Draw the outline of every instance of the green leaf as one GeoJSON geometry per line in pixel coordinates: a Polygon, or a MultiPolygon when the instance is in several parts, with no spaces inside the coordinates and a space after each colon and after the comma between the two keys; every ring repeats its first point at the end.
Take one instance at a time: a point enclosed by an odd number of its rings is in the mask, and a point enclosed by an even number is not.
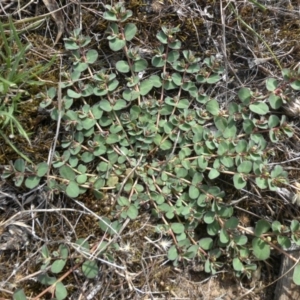
{"type": "Polygon", "coordinates": [[[132,101],[136,99],[140,96],[140,93],[138,91],[127,89],[126,88],[122,94],[122,96],[125,100],[130,101],[132,101]]]}
{"type": "Polygon", "coordinates": [[[93,153],[88,152],[84,152],[81,157],[81,159],[84,163],[88,163],[94,160],[95,157],[94,157],[93,153]]]}
{"type": "Polygon", "coordinates": [[[210,180],[211,179],[212,180],[216,178],[220,175],[220,172],[219,171],[215,169],[211,169],[209,172],[208,176],[210,180]]]}
{"type": "Polygon", "coordinates": [[[78,175],[76,178],[76,182],[79,184],[83,184],[87,182],[87,178],[88,179],[86,174],[80,174],[82,175],[78,175]]]}
{"type": "Polygon", "coordinates": [[[17,159],[14,163],[14,167],[18,172],[22,172],[22,174],[25,170],[25,161],[22,159],[17,159]]]}
{"type": "Polygon", "coordinates": [[[173,244],[173,247],[172,245],[168,251],[168,255],[167,256],[169,260],[174,260],[178,257],[178,253],[176,248],[173,244]]]}
{"type": "Polygon", "coordinates": [[[272,109],[278,109],[282,106],[283,102],[281,98],[281,97],[278,96],[273,93],[272,92],[268,99],[269,102],[272,109]]]}
{"type": "Polygon", "coordinates": [[[244,105],[249,105],[250,103],[251,97],[252,95],[250,89],[246,88],[241,88],[238,93],[238,96],[241,101],[244,105]]]}
{"type": "Polygon", "coordinates": [[[217,116],[219,113],[219,104],[216,99],[215,101],[214,99],[209,101],[208,101],[206,105],[206,110],[212,114],[212,115],[217,116]]]}
{"type": "Polygon", "coordinates": [[[262,189],[266,189],[268,186],[268,180],[265,178],[257,177],[256,176],[255,181],[258,187],[262,189]]]}
{"type": "Polygon", "coordinates": [[[203,238],[199,240],[199,245],[202,249],[206,250],[210,250],[213,246],[213,239],[211,238],[203,238]]]}
{"type": "Polygon", "coordinates": [[[207,83],[209,84],[213,84],[218,82],[218,80],[219,82],[221,78],[219,74],[213,74],[209,76],[206,80],[207,83]]]}
{"type": "Polygon", "coordinates": [[[81,93],[78,93],[70,89],[67,90],[67,95],[72,98],[78,99],[79,98],[82,96],[81,93]]]}
{"type": "Polygon", "coordinates": [[[300,284],[300,264],[297,264],[294,269],[293,272],[293,281],[295,284],[299,286],[300,284]]]}
{"type": "Polygon", "coordinates": [[[59,254],[62,259],[67,259],[69,251],[68,252],[68,247],[64,244],[60,244],[59,249],[59,254]]]}
{"type": "Polygon", "coordinates": [[[136,25],[132,23],[128,23],[128,25],[127,23],[124,29],[124,32],[126,41],[128,41],[132,40],[135,35],[136,35],[137,29],[136,25]]]}
{"type": "Polygon", "coordinates": [[[149,79],[151,80],[153,86],[157,88],[161,87],[162,83],[161,78],[157,75],[151,75],[149,79]]]}
{"type": "Polygon", "coordinates": [[[254,234],[258,237],[267,232],[268,232],[268,231],[271,227],[270,223],[262,219],[258,221],[255,227],[254,234]]]}
{"type": "Polygon", "coordinates": [[[92,49],[90,50],[88,50],[86,54],[86,61],[88,64],[92,64],[97,60],[98,56],[98,52],[96,50],[92,49]]]}
{"type": "Polygon", "coordinates": [[[226,221],[224,225],[224,228],[227,229],[236,229],[238,225],[239,221],[239,219],[235,217],[232,217],[226,221]]]}
{"type": "Polygon", "coordinates": [[[121,73],[128,73],[130,70],[130,68],[127,62],[123,60],[121,60],[117,62],[116,65],[116,69],[121,73]]]}
{"type": "Polygon", "coordinates": [[[220,229],[220,225],[219,225],[218,221],[214,220],[214,222],[210,224],[207,225],[207,232],[210,236],[214,236],[217,235],[220,229]]]}
{"type": "Polygon", "coordinates": [[[39,163],[37,166],[37,175],[38,177],[42,177],[46,175],[48,171],[48,164],[45,162],[41,162],[43,163],[39,163]]]}
{"type": "Polygon", "coordinates": [[[111,21],[118,21],[116,14],[110,11],[105,11],[103,14],[103,18],[106,20],[111,21]]]}
{"type": "Polygon", "coordinates": [[[117,100],[113,107],[114,112],[115,111],[117,111],[121,110],[127,106],[127,102],[125,100],[121,99],[120,99],[118,100],[117,100]]]}
{"type": "Polygon", "coordinates": [[[55,277],[51,277],[47,274],[42,274],[38,275],[38,280],[41,284],[50,286],[51,285],[55,283],[56,282],[56,278],[55,277]]]}
{"type": "Polygon", "coordinates": [[[278,235],[277,237],[277,241],[280,246],[284,249],[289,249],[291,246],[291,241],[289,237],[285,236],[278,235]]]}
{"type": "Polygon", "coordinates": [[[199,189],[196,187],[192,185],[189,187],[189,197],[192,199],[197,199],[199,197],[200,193],[199,189]]]}
{"type": "Polygon", "coordinates": [[[267,90],[272,92],[273,91],[277,88],[278,84],[278,81],[276,79],[272,78],[268,78],[266,81],[266,86],[267,90]]]}
{"type": "Polygon", "coordinates": [[[112,111],[112,107],[111,103],[107,100],[106,99],[102,99],[99,104],[99,107],[103,110],[107,112],[108,112],[112,111]]]}
{"type": "Polygon", "coordinates": [[[252,168],[252,162],[250,161],[244,161],[238,166],[237,171],[241,173],[248,174],[251,172],[252,168]]]}
{"type": "Polygon", "coordinates": [[[173,145],[171,141],[170,140],[167,140],[163,141],[160,145],[160,149],[163,150],[167,150],[171,149],[173,145]]]}
{"type": "Polygon", "coordinates": [[[159,41],[163,44],[167,44],[168,42],[168,38],[166,34],[162,31],[158,32],[156,36],[159,41]]]}
{"type": "Polygon", "coordinates": [[[298,80],[296,80],[290,84],[293,89],[296,90],[300,90],[300,81],[298,80]]]}
{"type": "Polygon", "coordinates": [[[278,126],[279,122],[280,124],[280,120],[276,115],[272,115],[269,117],[268,124],[269,128],[272,128],[278,126]]]}
{"type": "Polygon", "coordinates": [[[146,70],[146,69],[148,65],[148,64],[147,60],[143,59],[142,59],[135,61],[133,65],[133,71],[136,72],[140,72],[146,70]]]}
{"type": "Polygon", "coordinates": [[[171,229],[172,229],[174,233],[179,234],[183,233],[184,231],[184,225],[180,223],[172,223],[171,225],[171,229]]]}
{"type": "Polygon", "coordinates": [[[227,244],[230,240],[229,235],[226,230],[222,228],[220,231],[220,235],[219,239],[220,237],[220,242],[223,244],[227,244]]]}
{"type": "Polygon", "coordinates": [[[82,268],[82,270],[86,278],[92,279],[96,277],[98,275],[99,269],[97,264],[96,261],[88,260],[87,260],[83,263],[82,268]]]}
{"type": "Polygon", "coordinates": [[[61,300],[65,299],[68,295],[67,291],[63,283],[61,282],[57,282],[55,285],[55,295],[57,300],[61,300]]]}
{"type": "Polygon", "coordinates": [[[75,181],[70,181],[66,189],[66,194],[71,198],[75,198],[79,196],[80,191],[78,185],[75,181]]]}
{"type": "Polygon", "coordinates": [[[125,40],[119,39],[117,38],[115,38],[109,41],[109,46],[112,51],[118,51],[122,49],[126,44],[125,40]]]}
{"type": "Polygon", "coordinates": [[[122,197],[119,197],[117,201],[120,206],[129,206],[130,204],[130,203],[126,197],[120,196],[122,197]]]}
{"type": "Polygon", "coordinates": [[[234,258],[232,264],[233,262],[233,267],[235,271],[240,271],[241,273],[244,269],[243,263],[241,262],[239,258],[235,257],[237,258],[234,258]]]}
{"type": "Polygon", "coordinates": [[[183,99],[179,100],[179,101],[176,106],[181,109],[185,109],[189,107],[190,103],[191,102],[187,99],[183,99]]]}
{"type": "Polygon", "coordinates": [[[27,299],[23,289],[19,289],[15,291],[13,295],[13,300],[25,300],[27,299]]]}
{"type": "Polygon", "coordinates": [[[30,176],[26,178],[25,182],[25,186],[30,189],[32,189],[38,186],[40,182],[41,178],[37,176],[30,176]]]}
{"type": "Polygon", "coordinates": [[[70,180],[70,181],[75,179],[76,175],[72,168],[68,167],[70,166],[64,165],[63,166],[59,168],[59,172],[61,177],[65,179],[70,180]]]}
{"type": "Polygon", "coordinates": [[[203,219],[206,224],[212,224],[215,220],[215,212],[209,211],[207,212],[206,212],[203,219]]]}
{"type": "Polygon", "coordinates": [[[120,82],[116,79],[114,79],[108,83],[108,91],[113,91],[118,87],[119,83],[120,82]]]}
{"type": "Polygon", "coordinates": [[[119,140],[119,135],[117,134],[112,134],[114,133],[111,134],[107,137],[106,142],[108,144],[114,144],[118,142],[119,140]]]}
{"type": "Polygon", "coordinates": [[[153,87],[153,81],[150,79],[147,79],[143,80],[140,84],[140,94],[143,96],[147,95],[151,90],[153,87]]]}
{"type": "Polygon", "coordinates": [[[247,236],[243,235],[235,235],[234,238],[234,242],[238,245],[242,246],[245,245],[248,241],[248,240],[247,236]]]}
{"type": "Polygon", "coordinates": [[[256,237],[252,240],[253,254],[255,255],[257,259],[261,260],[265,260],[269,258],[270,256],[270,246],[265,242],[261,239],[257,237],[256,237]]]}
{"type": "Polygon", "coordinates": [[[63,269],[66,263],[66,260],[60,259],[58,260],[56,260],[52,263],[51,268],[51,272],[56,274],[61,272],[63,269]]]}
{"type": "Polygon", "coordinates": [[[136,219],[138,215],[138,210],[134,205],[130,205],[127,211],[127,213],[128,217],[132,220],[136,219]]]}
{"type": "Polygon", "coordinates": [[[269,112],[269,108],[267,104],[263,102],[259,101],[254,103],[249,106],[250,110],[255,113],[261,115],[265,115],[269,112]]]}
{"type": "Polygon", "coordinates": [[[242,174],[236,173],[233,177],[234,187],[239,190],[244,188],[245,187],[247,183],[244,179],[242,174]]]}

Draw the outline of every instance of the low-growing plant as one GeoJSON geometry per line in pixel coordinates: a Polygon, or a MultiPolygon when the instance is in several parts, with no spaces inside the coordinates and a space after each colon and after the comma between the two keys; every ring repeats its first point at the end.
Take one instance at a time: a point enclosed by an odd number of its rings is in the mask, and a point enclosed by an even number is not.
{"type": "MultiPolygon", "coordinates": [[[[214,274],[226,264],[230,263],[237,276],[251,277],[257,266],[256,260],[265,260],[270,257],[271,249],[289,248],[292,242],[300,245],[299,222],[292,219],[290,226],[261,218],[256,224],[254,229],[244,228],[236,216],[234,205],[226,202],[226,185],[219,179],[224,179],[238,191],[252,185],[262,190],[276,191],[281,187],[289,185],[288,174],[280,164],[270,167],[269,160],[275,153],[276,145],[291,137],[294,133],[293,124],[287,121],[286,116],[275,113],[283,104],[290,101],[288,96],[299,89],[299,73],[284,69],[282,80],[267,79],[265,92],[254,91],[246,87],[240,89],[235,100],[226,105],[219,100],[210,97],[204,92],[208,87],[221,81],[224,70],[221,62],[214,56],[199,58],[191,50],[182,50],[182,45],[177,36],[180,28],[163,26],[156,36],[159,46],[147,58],[142,50],[132,42],[138,34],[138,27],[129,21],[132,14],[121,2],[113,6],[107,5],[103,16],[109,23],[106,35],[108,46],[118,57],[113,69],[98,61],[98,52],[90,48],[91,38],[84,36],[78,28],[64,42],[73,59],[73,67],[60,86],[63,92],[62,105],[62,122],[65,132],[61,143],[64,153],[55,152],[48,189],[64,193],[73,199],[91,190],[100,202],[108,192],[114,200],[110,210],[110,217],[120,224],[127,218],[133,220],[137,218],[142,205],[149,204],[153,216],[162,222],[155,227],[157,231],[172,238],[172,245],[166,249],[167,259],[176,264],[198,257],[203,261],[206,272],[214,274]],[[206,234],[197,240],[194,233],[199,224],[205,224],[206,234]]],[[[28,167],[19,159],[2,177],[14,176],[16,185],[20,185],[26,176],[25,186],[31,188],[38,185],[48,166],[43,163],[35,167],[28,167]]],[[[43,97],[41,108],[52,108],[51,117],[56,121],[60,112],[53,100],[58,92],[52,87],[43,97]]],[[[295,282],[299,282],[299,268],[295,268],[295,282]]],[[[103,231],[108,228],[100,224],[103,231]]]]}

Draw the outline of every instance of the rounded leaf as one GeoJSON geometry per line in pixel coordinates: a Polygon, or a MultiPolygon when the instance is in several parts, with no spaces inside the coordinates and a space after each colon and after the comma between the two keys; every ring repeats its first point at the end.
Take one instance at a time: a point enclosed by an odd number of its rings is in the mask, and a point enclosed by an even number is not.
{"type": "Polygon", "coordinates": [[[13,296],[13,300],[25,300],[27,299],[23,289],[18,289],[14,292],[13,296]]]}
{"type": "Polygon", "coordinates": [[[255,227],[254,234],[258,237],[263,234],[267,232],[268,232],[268,231],[271,227],[270,223],[262,219],[257,222],[255,227]]]}
{"type": "Polygon", "coordinates": [[[266,87],[268,91],[273,91],[277,88],[278,84],[278,81],[274,78],[268,78],[266,81],[266,87]]]}
{"type": "Polygon", "coordinates": [[[136,219],[138,215],[138,210],[134,205],[130,205],[127,211],[127,216],[132,220],[136,219]]]}
{"type": "Polygon", "coordinates": [[[265,242],[261,239],[257,237],[255,237],[252,242],[253,252],[257,259],[261,260],[265,260],[269,258],[270,256],[270,246],[265,242]]]}
{"type": "Polygon", "coordinates": [[[123,60],[121,60],[117,62],[116,65],[116,69],[121,73],[128,73],[130,70],[130,68],[127,62],[123,60]]]}
{"type": "Polygon", "coordinates": [[[140,59],[136,61],[135,61],[133,65],[133,71],[136,72],[140,72],[146,70],[146,69],[148,65],[147,61],[144,59],[140,59]]]}
{"type": "Polygon", "coordinates": [[[252,96],[251,93],[250,89],[246,88],[241,88],[238,93],[238,96],[242,103],[246,105],[250,104],[251,96],[252,96]]]}
{"type": "Polygon", "coordinates": [[[213,99],[213,100],[208,101],[206,105],[206,110],[211,113],[211,114],[215,116],[219,114],[219,102],[218,104],[217,100],[213,99]]]}
{"type": "Polygon", "coordinates": [[[46,176],[46,174],[48,170],[48,164],[45,162],[41,162],[43,163],[39,163],[37,166],[37,176],[39,177],[43,177],[45,174],[46,176]]]}
{"type": "Polygon", "coordinates": [[[199,197],[200,193],[199,189],[192,185],[189,187],[189,197],[192,199],[197,199],[199,197]]]}
{"type": "Polygon", "coordinates": [[[56,260],[52,263],[51,268],[51,272],[56,274],[61,272],[63,269],[66,263],[66,260],[60,259],[58,260],[56,260]]]}
{"type": "Polygon", "coordinates": [[[202,249],[206,250],[210,250],[213,246],[213,239],[211,238],[203,238],[199,240],[199,245],[202,249]]]}
{"type": "Polygon", "coordinates": [[[224,227],[226,229],[236,229],[238,225],[239,221],[239,219],[235,217],[232,217],[226,221],[224,227]]]}
{"type": "Polygon", "coordinates": [[[102,99],[99,104],[99,106],[103,111],[110,112],[112,110],[112,106],[110,102],[108,100],[104,99],[102,99]]]}
{"type": "Polygon", "coordinates": [[[269,102],[272,109],[277,109],[281,107],[283,103],[282,98],[278,96],[273,93],[272,92],[268,99],[269,102]]]}
{"type": "Polygon", "coordinates": [[[15,186],[19,187],[21,186],[23,182],[25,177],[24,176],[23,174],[18,174],[17,177],[16,175],[14,179],[13,179],[15,186]]]}
{"type": "Polygon", "coordinates": [[[137,29],[136,25],[132,23],[128,23],[128,25],[127,23],[124,29],[124,32],[126,41],[128,41],[132,40],[135,35],[137,31],[137,29]]]}
{"type": "Polygon", "coordinates": [[[298,80],[296,80],[290,84],[293,89],[296,90],[300,90],[300,81],[298,80]]]}
{"type": "Polygon", "coordinates": [[[252,162],[250,161],[244,161],[238,166],[237,171],[241,173],[248,174],[251,172],[252,168],[252,162]]]}
{"type": "Polygon", "coordinates": [[[168,251],[168,255],[167,255],[169,260],[174,260],[178,257],[178,253],[176,248],[173,244],[173,247],[172,245],[168,251]]]}
{"type": "Polygon", "coordinates": [[[297,264],[294,269],[293,274],[293,280],[295,284],[299,286],[300,284],[300,264],[297,264]]]}
{"type": "Polygon", "coordinates": [[[244,269],[243,263],[239,260],[240,259],[236,257],[235,259],[234,257],[232,264],[233,262],[233,267],[235,271],[243,271],[244,269]]]}
{"type": "Polygon", "coordinates": [[[74,173],[73,169],[66,165],[63,165],[59,170],[60,176],[64,178],[65,179],[70,180],[74,180],[76,176],[75,171],[74,173]]]}
{"type": "Polygon", "coordinates": [[[230,240],[229,235],[225,229],[221,229],[220,232],[220,237],[219,235],[220,241],[222,244],[227,244],[229,241],[230,240]]]}
{"type": "Polygon", "coordinates": [[[125,45],[126,44],[125,40],[119,39],[117,38],[115,38],[109,41],[109,46],[112,51],[118,51],[122,49],[125,45]]]}
{"type": "Polygon", "coordinates": [[[220,172],[219,171],[215,169],[211,169],[208,175],[209,179],[213,180],[213,179],[217,178],[220,174],[220,172]]]}
{"type": "Polygon", "coordinates": [[[29,176],[25,181],[25,186],[30,189],[32,189],[38,186],[39,182],[40,182],[41,178],[37,176],[29,176]]]}
{"type": "Polygon", "coordinates": [[[92,49],[90,50],[88,50],[86,54],[86,61],[88,64],[92,64],[97,60],[98,56],[98,52],[96,50],[92,49]]]}
{"type": "Polygon", "coordinates": [[[151,79],[147,79],[143,80],[140,84],[140,94],[143,96],[147,95],[151,90],[153,87],[153,83],[151,79]]]}
{"type": "Polygon", "coordinates": [[[25,161],[22,159],[17,159],[14,163],[14,167],[18,172],[22,172],[22,174],[25,170],[25,161]]]}
{"type": "Polygon", "coordinates": [[[61,282],[57,282],[55,285],[55,295],[57,300],[61,300],[65,299],[68,295],[67,291],[63,283],[61,282]]]}
{"type": "Polygon", "coordinates": [[[91,279],[95,278],[98,274],[99,270],[97,263],[95,261],[87,260],[83,263],[82,268],[82,270],[85,276],[86,277],[90,279],[91,279]]]}
{"type": "Polygon", "coordinates": [[[66,189],[66,193],[70,198],[74,198],[78,197],[78,196],[80,192],[79,188],[77,183],[73,181],[70,181],[70,182],[67,187],[66,189]]]}
{"type": "Polygon", "coordinates": [[[171,229],[172,229],[174,233],[179,234],[183,233],[184,231],[184,225],[180,223],[172,223],[171,225],[171,229]]]}
{"type": "Polygon", "coordinates": [[[125,100],[121,99],[120,99],[118,100],[117,100],[113,107],[114,112],[115,111],[118,111],[126,107],[127,106],[127,102],[125,100]]]}
{"type": "Polygon", "coordinates": [[[255,113],[261,115],[265,115],[269,112],[269,108],[267,104],[263,102],[259,101],[254,103],[249,106],[250,110],[255,113]]]}

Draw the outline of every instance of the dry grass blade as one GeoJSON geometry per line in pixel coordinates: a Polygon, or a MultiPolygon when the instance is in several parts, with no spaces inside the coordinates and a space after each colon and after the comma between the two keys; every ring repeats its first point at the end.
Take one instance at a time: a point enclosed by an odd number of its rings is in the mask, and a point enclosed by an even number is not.
{"type": "Polygon", "coordinates": [[[65,25],[63,20],[63,16],[62,12],[57,3],[55,0],[43,0],[43,2],[51,14],[57,26],[58,30],[58,32],[55,40],[54,45],[58,42],[64,32],[65,28],[65,25]]]}

